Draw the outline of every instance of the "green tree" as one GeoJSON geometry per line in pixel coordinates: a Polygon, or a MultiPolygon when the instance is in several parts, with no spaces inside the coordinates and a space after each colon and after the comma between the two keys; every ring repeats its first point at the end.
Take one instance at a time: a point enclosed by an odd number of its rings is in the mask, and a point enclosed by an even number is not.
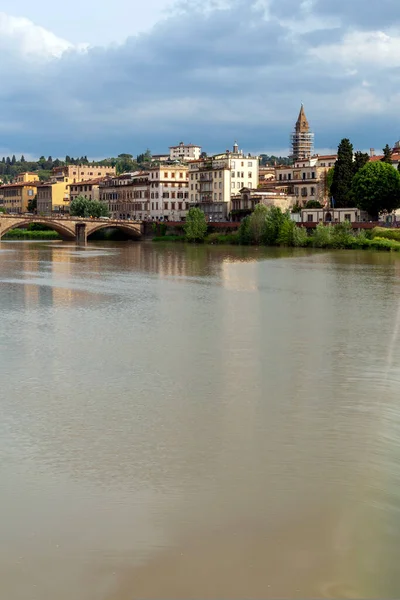
{"type": "Polygon", "coordinates": [[[386,145],[383,149],[383,158],[380,160],[383,162],[390,164],[392,163],[392,151],[388,144],[386,144],[386,145]]]}
{"type": "Polygon", "coordinates": [[[37,208],[37,195],[35,195],[36,196],[28,201],[27,209],[28,207],[28,212],[32,212],[32,213],[36,212],[37,208]]]}
{"type": "Polygon", "coordinates": [[[249,221],[249,231],[251,242],[256,244],[260,244],[265,236],[266,220],[268,212],[268,208],[262,204],[257,204],[253,212],[250,216],[249,221]]]}
{"type": "Polygon", "coordinates": [[[186,219],[184,227],[185,234],[188,241],[193,242],[200,242],[204,240],[207,230],[207,224],[204,213],[198,208],[194,207],[189,209],[186,219]]]}
{"type": "Polygon", "coordinates": [[[363,153],[360,151],[356,151],[354,155],[353,172],[354,176],[369,160],[369,156],[368,153],[363,153]]]}
{"type": "Polygon", "coordinates": [[[355,200],[356,206],[361,209],[367,211],[373,220],[378,220],[379,213],[384,212],[389,213],[400,207],[400,174],[393,166],[385,162],[369,162],[358,172],[353,181],[352,190],[355,200]]]}
{"type": "Polygon", "coordinates": [[[351,206],[352,200],[350,192],[351,190],[353,175],[353,147],[348,138],[343,138],[338,147],[338,152],[337,159],[334,166],[333,180],[330,188],[332,196],[334,200],[334,206],[338,208],[345,208],[351,206]]]}
{"type": "Polygon", "coordinates": [[[110,215],[106,204],[102,202],[94,200],[87,199],[82,196],[77,196],[70,204],[70,212],[71,216],[78,216],[87,218],[92,217],[96,218],[104,216],[106,217],[110,215]]]}
{"type": "Polygon", "coordinates": [[[315,208],[319,209],[324,207],[322,205],[319,201],[315,200],[309,200],[305,205],[304,209],[305,208],[309,208],[310,209],[315,208]]]}
{"type": "Polygon", "coordinates": [[[272,246],[277,244],[278,242],[281,229],[285,220],[289,218],[289,217],[286,213],[284,214],[279,207],[272,206],[268,209],[265,220],[265,225],[263,239],[263,243],[268,246],[272,246]]]}

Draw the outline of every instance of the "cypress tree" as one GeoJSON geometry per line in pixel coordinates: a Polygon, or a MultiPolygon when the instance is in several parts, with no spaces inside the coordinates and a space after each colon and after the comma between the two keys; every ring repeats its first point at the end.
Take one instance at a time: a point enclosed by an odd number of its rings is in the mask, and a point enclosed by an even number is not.
{"type": "Polygon", "coordinates": [[[338,147],[338,153],[334,168],[333,179],[331,187],[331,195],[334,200],[334,207],[341,208],[345,208],[352,205],[351,190],[353,175],[353,147],[348,138],[343,138],[338,147]]]}
{"type": "Polygon", "coordinates": [[[360,151],[356,151],[354,155],[353,170],[354,175],[369,161],[369,157],[368,153],[363,153],[360,151]]]}
{"type": "Polygon", "coordinates": [[[388,144],[386,144],[386,145],[383,149],[383,158],[380,160],[383,162],[390,164],[392,163],[392,151],[388,144]]]}

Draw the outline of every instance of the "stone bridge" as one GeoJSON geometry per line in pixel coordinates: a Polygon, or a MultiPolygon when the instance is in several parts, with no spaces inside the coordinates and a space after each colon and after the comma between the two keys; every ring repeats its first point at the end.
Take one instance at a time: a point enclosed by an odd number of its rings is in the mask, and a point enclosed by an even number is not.
{"type": "Polygon", "coordinates": [[[45,225],[59,233],[63,240],[74,241],[85,244],[89,236],[95,232],[107,228],[117,228],[133,238],[137,239],[141,237],[142,231],[142,221],[137,221],[117,220],[101,218],[97,219],[65,216],[57,216],[47,217],[32,215],[9,215],[0,213],[0,238],[10,230],[17,228],[23,228],[30,224],[40,224],[45,225]]]}

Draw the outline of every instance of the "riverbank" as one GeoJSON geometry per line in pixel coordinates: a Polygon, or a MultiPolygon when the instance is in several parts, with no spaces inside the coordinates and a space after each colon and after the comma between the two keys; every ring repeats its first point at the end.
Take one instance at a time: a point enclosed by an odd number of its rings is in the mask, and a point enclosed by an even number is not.
{"type": "Polygon", "coordinates": [[[57,232],[53,230],[39,230],[17,229],[12,229],[5,234],[2,238],[4,240],[11,239],[34,240],[60,240],[61,236],[57,232]]]}
{"type": "MultiPolygon", "coordinates": [[[[361,230],[354,232],[350,223],[343,223],[335,225],[328,225],[319,224],[310,234],[303,228],[297,226],[285,220],[274,235],[268,236],[259,235],[258,239],[245,227],[241,227],[238,232],[226,234],[212,233],[205,236],[201,243],[217,245],[273,246],[307,248],[334,249],[393,251],[400,252],[400,231],[377,227],[369,231],[361,230]]],[[[153,237],[153,242],[168,242],[189,243],[184,235],[165,235],[153,237]]]]}

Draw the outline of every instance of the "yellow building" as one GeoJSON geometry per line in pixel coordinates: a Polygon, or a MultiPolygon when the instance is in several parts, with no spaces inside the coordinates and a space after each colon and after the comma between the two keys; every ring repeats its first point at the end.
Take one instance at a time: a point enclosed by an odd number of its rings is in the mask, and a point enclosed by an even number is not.
{"type": "Polygon", "coordinates": [[[82,182],[86,180],[97,178],[102,178],[115,175],[115,167],[87,165],[70,165],[57,167],[53,168],[52,175],[50,182],[64,185],[63,199],[61,203],[52,205],[52,212],[69,212],[70,188],[71,184],[82,182]]]}
{"type": "Polygon", "coordinates": [[[38,185],[37,190],[37,213],[40,215],[51,215],[52,212],[65,212],[65,207],[69,207],[69,198],[67,189],[65,184],[61,182],[46,182],[38,185]]]}
{"type": "Polygon", "coordinates": [[[95,179],[82,181],[70,184],[68,184],[70,191],[69,193],[70,201],[74,200],[76,197],[81,196],[87,199],[94,200],[99,200],[100,193],[99,192],[99,184],[105,180],[104,176],[95,179]]]}
{"type": "Polygon", "coordinates": [[[0,196],[2,196],[3,206],[7,212],[20,214],[28,211],[28,203],[34,199],[37,193],[37,182],[39,182],[39,176],[35,173],[30,173],[26,172],[18,175],[13,183],[1,186],[0,191],[0,196]]]}

